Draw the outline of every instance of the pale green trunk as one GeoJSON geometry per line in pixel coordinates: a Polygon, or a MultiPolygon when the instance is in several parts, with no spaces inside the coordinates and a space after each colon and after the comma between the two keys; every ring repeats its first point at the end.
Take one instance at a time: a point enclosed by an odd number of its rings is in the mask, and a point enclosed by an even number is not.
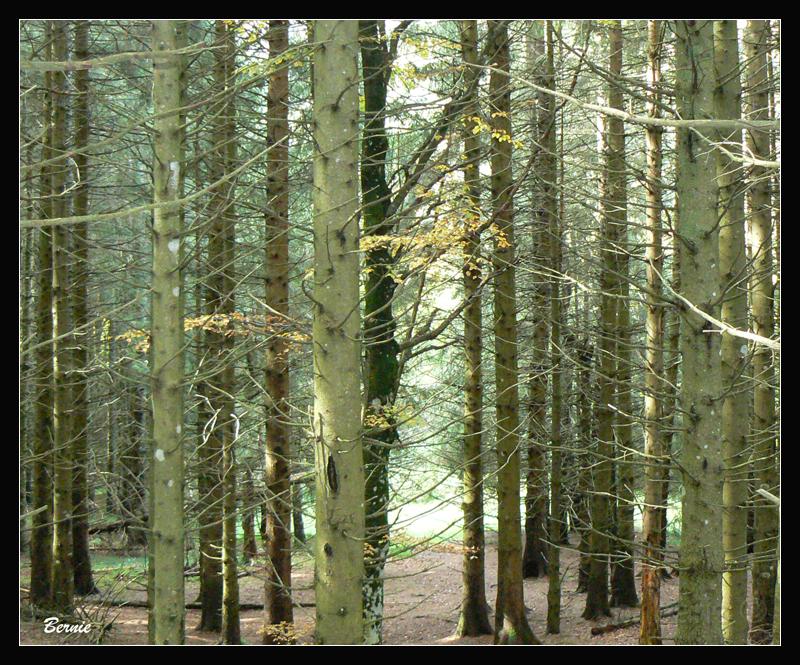
{"type": "Polygon", "coordinates": [[[314,409],[312,426],[315,440],[316,486],[316,527],[315,550],[316,641],[321,644],[360,644],[364,639],[362,588],[364,570],[363,549],[364,527],[364,481],[361,430],[361,389],[358,227],[356,214],[358,207],[358,23],[350,20],[317,20],[314,26],[314,127],[315,149],[313,170],[314,190],[314,245],[315,249],[313,347],[314,379],[314,409]]]}
{"type": "MultiPolygon", "coordinates": [[[[713,644],[722,642],[721,619],[721,588],[723,564],[722,537],[722,512],[724,469],[721,439],[721,382],[720,337],[703,318],[686,309],[682,313],[681,343],[683,376],[681,402],[684,439],[680,461],[684,488],[680,558],[679,609],[676,642],[683,644],[713,644]]],[[[678,148],[679,176],[677,181],[682,295],[698,308],[718,319],[720,292],[716,168],[715,157],[703,137],[694,131],[678,130],[678,148]]],[[[713,95],[715,83],[712,21],[676,21],[676,87],[678,111],[683,119],[714,117],[713,95]]]]}
{"type": "MultiPolygon", "coordinates": [[[[725,643],[746,645],[748,628],[747,609],[747,545],[746,541],[748,473],[747,447],[748,413],[748,395],[741,379],[749,357],[747,345],[742,340],[726,334],[722,338],[722,378],[725,395],[722,410],[722,433],[725,479],[723,490],[723,543],[725,558],[722,592],[722,626],[725,643]]],[[[721,310],[722,320],[739,330],[748,327],[746,283],[742,281],[746,270],[744,214],[744,201],[741,186],[741,167],[722,151],[717,151],[717,174],[720,191],[719,202],[721,217],[719,237],[719,272],[724,295],[721,310]]],[[[739,73],[738,40],[736,20],[715,21],[714,30],[717,86],[714,99],[717,118],[740,118],[741,87],[739,73]]],[[[735,156],[741,153],[742,130],[719,135],[727,151],[735,156]]]]}
{"type": "Polygon", "coordinates": [[[157,206],[153,219],[153,245],[151,365],[153,415],[153,438],[151,468],[151,559],[152,591],[150,636],[154,644],[182,644],[184,640],[184,569],[183,406],[183,348],[184,344],[181,264],[182,246],[180,205],[173,202],[180,198],[180,173],[182,169],[182,134],[178,109],[181,103],[180,58],[173,55],[159,56],[158,52],[175,50],[177,46],[177,23],[173,20],[155,20],[152,25],[152,46],[154,51],[153,102],[156,116],[154,142],[154,201],[157,206]]]}

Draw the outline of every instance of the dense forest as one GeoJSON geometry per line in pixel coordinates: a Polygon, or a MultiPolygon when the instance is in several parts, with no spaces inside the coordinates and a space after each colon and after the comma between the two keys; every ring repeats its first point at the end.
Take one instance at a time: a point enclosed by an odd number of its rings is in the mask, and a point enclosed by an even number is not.
{"type": "Polygon", "coordinates": [[[21,644],[780,644],[780,20],[20,20],[19,25],[19,594],[21,644]]]}

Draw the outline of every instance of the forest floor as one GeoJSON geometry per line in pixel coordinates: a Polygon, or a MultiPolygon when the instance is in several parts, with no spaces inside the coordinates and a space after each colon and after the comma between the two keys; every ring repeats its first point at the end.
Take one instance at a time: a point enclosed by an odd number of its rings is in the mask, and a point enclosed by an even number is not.
{"type": "MultiPolygon", "coordinates": [[[[459,543],[441,543],[405,557],[391,560],[387,565],[384,643],[399,645],[490,645],[493,637],[455,638],[454,633],[458,621],[461,593],[461,549],[459,543]]],[[[593,626],[620,622],[639,615],[638,608],[613,608],[611,617],[597,622],[581,619],[586,594],[576,593],[578,556],[574,548],[564,548],[561,554],[562,576],[561,634],[547,636],[545,632],[547,577],[524,580],[525,600],[530,622],[537,637],[545,644],[623,645],[638,643],[639,624],[594,637],[590,634],[593,626]]],[[[302,605],[295,609],[295,629],[299,643],[311,644],[314,624],[313,561],[305,552],[295,555],[293,578],[295,601],[302,605]]],[[[102,644],[131,645],[147,643],[147,610],[143,607],[112,607],[107,610],[106,621],[113,619],[113,626],[103,637],[102,644]]],[[[44,634],[44,623],[25,618],[25,604],[20,627],[20,644],[91,643],[93,635],[44,634]]],[[[143,577],[132,585],[128,583],[129,577],[118,574],[105,577],[98,575],[98,585],[117,601],[146,601],[143,577]]],[[[241,628],[243,643],[261,644],[263,610],[241,610],[241,628]]],[[[256,604],[263,602],[263,585],[255,567],[246,569],[252,573],[240,579],[240,602],[256,604]]],[[[216,634],[198,631],[199,610],[189,609],[186,615],[186,644],[213,645],[219,640],[216,634]]],[[[489,541],[486,551],[487,598],[493,607],[496,594],[497,568],[497,545],[489,541]]],[[[678,579],[673,577],[662,582],[661,606],[671,605],[677,601],[678,579]]],[[[674,633],[676,616],[662,618],[662,630],[665,644],[669,644],[674,633]]],[[[186,584],[186,601],[194,601],[198,594],[197,577],[189,577],[186,584]]],[[[84,600],[83,613],[96,617],[101,614],[91,596],[84,600]]],[[[29,575],[28,562],[23,562],[20,576],[23,588],[29,575]]],[[[640,580],[637,564],[637,587],[640,580]]]]}

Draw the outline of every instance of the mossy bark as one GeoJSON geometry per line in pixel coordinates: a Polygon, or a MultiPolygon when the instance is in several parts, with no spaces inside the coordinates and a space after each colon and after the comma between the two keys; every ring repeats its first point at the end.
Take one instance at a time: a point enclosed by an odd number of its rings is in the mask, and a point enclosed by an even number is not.
{"type": "MultiPolygon", "coordinates": [[[[365,416],[368,423],[364,441],[366,524],[364,603],[366,643],[377,644],[382,641],[382,619],[384,603],[384,569],[389,550],[389,531],[388,520],[389,486],[388,468],[391,446],[397,442],[397,432],[393,410],[399,378],[398,345],[395,339],[396,324],[392,305],[397,284],[391,272],[394,260],[388,246],[382,244],[367,252],[365,260],[365,298],[364,323],[366,403],[365,416]]],[[[362,144],[361,179],[364,234],[384,236],[394,233],[394,225],[388,217],[392,194],[386,180],[385,164],[388,152],[388,141],[385,124],[385,113],[390,67],[390,56],[385,37],[385,27],[382,21],[360,21],[359,31],[364,89],[364,124],[362,144]]]]}
{"type": "MultiPolygon", "coordinates": [[[[681,393],[683,447],[680,461],[684,488],[680,558],[679,610],[676,642],[683,644],[713,644],[722,642],[721,617],[721,589],[723,565],[722,534],[722,513],[724,469],[721,438],[721,378],[720,337],[704,319],[686,308],[682,313],[681,343],[683,378],[681,393]]],[[[679,213],[678,237],[680,242],[682,295],[695,306],[714,317],[719,318],[720,291],[716,167],[715,155],[697,132],[679,129],[677,156],[679,167],[677,186],[679,213]]],[[[714,70],[713,22],[701,21],[675,21],[676,49],[676,95],[678,111],[685,119],[713,117],[714,70]]]]}
{"type": "Polygon", "coordinates": [[[154,139],[154,186],[153,249],[151,357],[153,419],[153,459],[151,463],[150,555],[151,585],[150,638],[154,644],[182,644],[184,640],[184,540],[183,369],[184,330],[183,324],[181,256],[182,235],[180,205],[174,202],[180,198],[180,172],[183,167],[183,139],[178,108],[181,102],[180,57],[159,53],[177,49],[177,22],[173,20],[158,20],[152,22],[152,45],[155,52],[154,65],[153,102],[156,115],[154,139]]]}

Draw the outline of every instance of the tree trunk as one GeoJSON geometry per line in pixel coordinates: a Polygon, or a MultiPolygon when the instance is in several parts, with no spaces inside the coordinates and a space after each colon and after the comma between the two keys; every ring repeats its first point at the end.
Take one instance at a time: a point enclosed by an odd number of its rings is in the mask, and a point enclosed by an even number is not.
{"type": "MultiPolygon", "coordinates": [[[[396,324],[392,308],[396,285],[390,270],[394,259],[387,245],[382,244],[365,253],[365,282],[364,337],[366,348],[365,370],[366,396],[364,454],[365,474],[366,530],[364,599],[365,641],[369,644],[381,644],[384,600],[384,569],[389,550],[389,532],[388,519],[389,487],[388,467],[391,446],[398,440],[393,410],[399,378],[398,345],[395,339],[396,324]]],[[[364,124],[362,144],[361,181],[364,235],[390,235],[393,231],[393,223],[387,219],[391,195],[385,173],[388,145],[385,124],[385,113],[390,66],[387,44],[382,38],[385,28],[380,21],[361,21],[359,25],[364,93],[364,124]]]]}
{"type": "MultiPolygon", "coordinates": [[[[48,605],[51,597],[52,555],[52,486],[53,460],[52,419],[53,396],[52,375],[52,233],[50,229],[42,228],[37,231],[37,264],[36,338],[38,345],[34,357],[36,386],[33,431],[33,494],[31,510],[35,511],[32,520],[31,547],[31,585],[30,596],[32,605],[39,607],[48,605]]],[[[45,89],[42,116],[45,131],[42,141],[41,161],[46,161],[52,157],[51,115],[52,111],[51,73],[47,72],[44,76],[45,89]]],[[[40,179],[40,217],[46,218],[52,215],[51,182],[51,166],[42,165],[40,179]]],[[[52,31],[50,22],[45,22],[45,46],[42,57],[48,61],[52,59],[52,31]]]]}
{"type": "Polygon", "coordinates": [[[525,644],[538,643],[527,621],[523,597],[520,510],[519,412],[517,354],[517,339],[514,230],[513,226],[512,177],[508,27],[505,21],[490,21],[489,26],[490,62],[497,63],[490,76],[490,105],[493,133],[491,157],[494,236],[493,266],[496,274],[494,281],[494,315],[497,434],[496,439],[498,462],[498,588],[495,612],[495,644],[525,644]]]}
{"type": "MultiPolygon", "coordinates": [[[[54,468],[52,601],[54,609],[65,613],[73,608],[74,583],[72,531],[72,482],[73,470],[71,413],[74,395],[71,385],[73,337],[69,295],[71,227],[59,225],[53,228],[53,303],[53,361],[54,395],[53,425],[54,468]]],[[[54,72],[52,78],[54,97],[54,110],[52,130],[52,145],[54,158],[58,158],[65,150],[67,80],[65,72],[54,72]]],[[[56,218],[66,216],[66,202],[64,195],[68,166],[66,161],[54,163],[52,174],[52,214],[56,218]]],[[[52,27],[54,51],[53,56],[59,62],[67,59],[67,39],[64,21],[54,21],[52,27]]]]}
{"type": "Polygon", "coordinates": [[[242,514],[241,519],[243,535],[243,559],[246,564],[250,564],[258,553],[255,531],[255,495],[253,484],[252,474],[249,468],[245,468],[245,472],[242,496],[242,514]]]}
{"type": "MultiPolygon", "coordinates": [[[[768,173],[764,167],[753,165],[750,172],[749,202],[753,266],[750,288],[754,332],[768,339],[774,336],[774,299],[772,243],[772,227],[768,173]]],[[[777,509],[759,496],[754,502],[753,606],[750,639],[756,643],[770,643],[772,631],[777,560],[776,549],[778,529],[777,509]]],[[[754,404],[754,444],[752,460],[757,487],[777,495],[779,482],[775,464],[777,451],[775,425],[775,377],[772,350],[760,344],[753,352],[754,404]]],[[[747,120],[768,120],[767,69],[767,21],[750,20],[745,31],[744,42],[747,83],[749,91],[747,98],[747,120]]],[[[748,128],[746,135],[748,152],[756,158],[770,159],[770,145],[768,132],[748,128]]]]}
{"type": "MultiPolygon", "coordinates": [[[[662,290],[663,258],[661,214],[663,207],[661,189],[662,166],[661,127],[647,127],[645,131],[647,168],[646,200],[647,206],[647,241],[646,254],[648,295],[647,293],[644,415],[644,441],[645,483],[642,534],[645,549],[642,560],[640,644],[661,645],[660,602],[661,565],[663,561],[663,550],[661,546],[662,488],[664,458],[662,428],[663,424],[664,366],[663,358],[664,330],[664,306],[660,298],[662,290]]],[[[648,24],[648,56],[647,81],[651,89],[647,112],[654,117],[659,117],[661,74],[661,40],[662,22],[652,19],[648,24]]]]}
{"type": "MultiPolygon", "coordinates": [[[[611,172],[615,164],[614,141],[620,134],[619,124],[612,124],[612,118],[603,116],[601,120],[600,137],[602,144],[603,164],[600,176],[600,200],[602,263],[600,278],[601,297],[600,312],[600,330],[598,386],[599,402],[596,412],[598,440],[593,468],[593,492],[591,502],[592,529],[590,536],[590,549],[591,557],[587,587],[586,605],[582,616],[586,619],[595,619],[609,615],[608,578],[610,544],[609,540],[613,524],[612,506],[610,498],[613,494],[614,420],[613,407],[617,367],[616,359],[617,315],[619,283],[616,258],[617,246],[622,230],[618,213],[614,208],[618,201],[611,172]]],[[[621,44],[610,43],[609,53],[610,65],[621,56],[621,44]]],[[[611,83],[608,94],[618,94],[611,83]]],[[[610,39],[618,37],[612,29],[610,39]]]]}
{"type": "MultiPolygon", "coordinates": [[[[548,508],[545,443],[546,399],[548,376],[546,364],[549,313],[547,309],[548,287],[545,279],[537,279],[533,289],[533,318],[531,374],[528,380],[528,464],[526,480],[525,521],[525,542],[523,554],[523,578],[538,577],[547,573],[547,560],[545,540],[548,508]]],[[[534,202],[532,225],[532,243],[534,259],[544,266],[548,262],[547,247],[548,220],[543,197],[543,176],[535,179],[532,194],[534,202]]],[[[530,72],[540,86],[545,87],[550,80],[545,74],[545,48],[541,22],[533,20],[526,36],[530,72]]],[[[539,143],[543,145],[553,118],[547,111],[550,97],[546,92],[538,92],[537,104],[531,104],[531,124],[539,143]]],[[[536,157],[535,173],[539,173],[550,157],[542,151],[536,157]]]]}
{"type": "MultiPolygon", "coordinates": [[[[699,316],[685,309],[682,313],[681,349],[683,362],[682,406],[684,438],[681,461],[684,488],[680,558],[679,612],[676,641],[682,644],[712,644],[721,642],[721,578],[723,566],[722,537],[722,494],[724,475],[721,441],[721,405],[716,403],[721,395],[720,336],[699,316]]],[[[684,298],[718,319],[720,292],[716,168],[715,157],[697,132],[679,128],[677,157],[679,164],[678,193],[681,276],[684,298]]],[[[714,68],[713,25],[711,21],[676,21],[674,28],[676,36],[676,97],[679,116],[686,119],[713,117],[714,68]]]]}
{"type": "Polygon", "coordinates": [[[358,231],[356,216],[358,205],[358,24],[344,20],[317,20],[314,25],[313,105],[315,149],[313,170],[314,192],[314,320],[313,324],[314,398],[313,428],[315,440],[317,520],[315,546],[316,641],[321,644],[356,644],[364,641],[364,626],[362,584],[364,577],[364,475],[361,436],[361,388],[358,231]]]}
{"type": "MultiPolygon", "coordinates": [[[[747,469],[748,395],[741,382],[749,356],[746,343],[726,333],[722,337],[722,379],[725,396],[722,409],[722,435],[725,478],[723,489],[723,546],[725,554],[725,568],[722,585],[722,631],[727,644],[746,644],[748,629],[747,606],[747,469]]],[[[745,252],[744,201],[740,180],[739,165],[720,150],[716,154],[719,189],[719,207],[721,216],[719,236],[719,269],[723,290],[721,319],[736,329],[748,328],[746,287],[741,282],[747,268],[745,252]]],[[[727,20],[714,23],[716,86],[714,99],[716,118],[740,119],[741,84],[739,75],[738,36],[736,20],[727,20]]],[[[720,133],[719,140],[724,141],[726,150],[733,155],[741,154],[742,130],[728,133],[720,133]]]]}
{"type": "Polygon", "coordinates": [[[183,139],[178,110],[181,103],[181,58],[174,55],[158,55],[163,51],[174,51],[178,46],[175,20],[158,20],[151,23],[154,58],[153,104],[156,115],[154,145],[154,201],[157,205],[153,219],[153,253],[151,359],[153,418],[153,460],[151,466],[151,553],[152,587],[150,636],[154,644],[182,644],[184,640],[184,569],[183,440],[183,329],[181,255],[181,223],[180,204],[173,203],[180,198],[180,172],[182,168],[183,139]]]}
{"type": "MultiPolygon", "coordinates": [[[[289,247],[288,240],[289,191],[288,186],[289,161],[288,138],[289,133],[288,112],[289,74],[288,65],[276,69],[270,76],[267,108],[268,172],[267,184],[268,208],[266,223],[266,302],[271,308],[275,322],[267,343],[266,386],[270,398],[267,411],[266,446],[266,484],[270,517],[268,521],[267,546],[268,560],[265,603],[266,608],[264,643],[272,643],[273,637],[270,624],[293,623],[291,588],[291,491],[289,482],[291,449],[289,434],[290,415],[288,405],[289,379],[288,345],[285,329],[288,312],[289,247]]],[[[288,20],[272,20],[268,27],[270,58],[279,58],[288,48],[288,20]]]]}
{"type": "MultiPolygon", "coordinates": [[[[464,138],[466,161],[464,169],[464,179],[467,191],[465,234],[466,238],[463,271],[464,297],[469,303],[464,311],[464,346],[465,364],[464,387],[464,428],[463,513],[464,517],[462,573],[462,598],[460,615],[456,631],[457,636],[474,636],[493,633],[488,617],[485,587],[485,548],[483,506],[482,440],[483,418],[482,368],[481,364],[482,348],[481,271],[481,255],[479,227],[481,221],[479,176],[480,156],[480,137],[472,132],[469,118],[478,115],[477,87],[464,108],[466,123],[464,138]]],[[[459,23],[463,61],[469,64],[477,63],[477,20],[466,20],[459,23]]],[[[480,70],[469,66],[464,74],[473,81],[480,76],[480,70]]]]}
{"type": "MultiPolygon", "coordinates": [[[[553,634],[560,633],[561,587],[560,558],[560,545],[564,526],[562,504],[562,417],[563,374],[561,344],[562,313],[560,285],[562,270],[562,234],[556,194],[557,171],[555,98],[548,94],[543,109],[546,125],[542,138],[543,153],[542,169],[544,212],[548,228],[551,277],[549,281],[551,334],[550,339],[551,378],[550,487],[548,586],[547,599],[547,632],[553,634]]],[[[555,91],[554,55],[552,22],[547,20],[545,24],[545,87],[555,91]]]]}
{"type": "MultiPolygon", "coordinates": [[[[87,425],[88,403],[88,381],[86,373],[88,366],[87,342],[89,334],[87,304],[88,251],[87,224],[75,225],[73,259],[74,270],[71,291],[73,302],[74,327],[82,331],[76,335],[74,355],[74,367],[77,373],[71,381],[74,391],[72,412],[74,472],[72,493],[73,513],[73,556],[75,592],[80,595],[92,594],[97,590],[93,581],[89,548],[88,526],[89,506],[87,474],[88,460],[88,430],[87,425]]],[[[89,144],[89,70],[77,70],[74,75],[75,96],[74,109],[74,144],[78,149],[89,144]]],[[[78,216],[87,215],[89,200],[88,177],[88,156],[79,151],[74,158],[80,181],[73,191],[73,215],[78,216]]],[[[74,55],[77,60],[88,60],[88,21],[82,20],[74,22],[74,55]]]]}
{"type": "MultiPolygon", "coordinates": [[[[636,607],[638,603],[634,573],[633,550],[634,542],[633,508],[634,500],[634,473],[631,464],[632,454],[631,351],[630,306],[628,276],[627,178],[625,148],[625,127],[621,118],[609,117],[607,121],[609,214],[613,216],[613,223],[617,226],[615,254],[615,267],[619,295],[616,326],[617,358],[615,397],[617,407],[615,437],[617,445],[616,485],[617,511],[616,536],[614,543],[610,605],[616,607],[636,607]]],[[[622,22],[616,19],[609,29],[609,70],[614,80],[609,84],[608,101],[611,108],[623,110],[624,102],[622,89],[615,81],[622,76],[623,48],[622,22]]]]}

